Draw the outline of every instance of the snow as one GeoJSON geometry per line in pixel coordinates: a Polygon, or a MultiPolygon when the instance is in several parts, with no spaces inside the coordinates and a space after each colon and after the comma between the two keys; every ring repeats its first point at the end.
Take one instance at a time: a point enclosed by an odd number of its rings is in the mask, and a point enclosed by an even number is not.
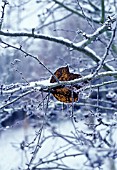
{"type": "MultiPolygon", "coordinates": [[[[0,140],[0,164],[0,169],[5,170],[9,170],[13,169],[14,170],[18,169],[18,166],[23,167],[21,168],[25,167],[26,159],[24,154],[23,151],[20,150],[19,145],[24,139],[26,134],[28,137],[28,134],[30,139],[32,142],[35,132],[34,128],[28,127],[25,134],[25,129],[21,128],[18,128],[8,129],[5,131],[1,133],[0,140]],[[23,159],[23,163],[22,161],[23,159]]],[[[50,153],[49,160],[50,159],[55,158],[54,152],[55,153],[59,148],[59,152],[61,152],[61,156],[65,154],[65,152],[62,152],[62,148],[61,150],[60,147],[66,146],[67,148],[67,142],[60,138],[53,137],[43,143],[40,149],[39,153],[37,157],[44,158],[50,153]],[[54,154],[50,154],[52,152],[54,154]]],[[[66,159],[64,159],[64,163],[65,163],[72,168],[75,167],[79,166],[79,168],[82,168],[82,162],[86,161],[84,155],[83,157],[82,155],[75,158],[76,157],[70,157],[66,159]],[[79,160],[80,164],[78,162],[79,160]]],[[[74,128],[72,124],[69,121],[56,126],[60,127],[57,130],[64,135],[71,135],[72,132],[74,132],[74,128]]],[[[69,149],[68,152],[66,149],[66,155],[67,154],[73,154],[78,153],[78,151],[73,149],[69,149]]],[[[44,130],[43,134],[44,136],[48,136],[51,135],[51,132],[48,127],[48,129],[44,130]]],[[[28,160],[30,157],[29,155],[28,160]]],[[[39,129],[35,130],[38,131],[38,130],[39,129]]],[[[37,161],[38,163],[38,158],[37,161]]]]}
{"type": "MultiPolygon", "coordinates": [[[[102,148],[97,145],[96,148],[95,148],[90,145],[84,145],[84,142],[88,142],[88,140],[91,140],[91,136],[86,136],[86,135],[82,133],[82,136],[80,136],[82,131],[86,132],[87,134],[91,134],[91,130],[88,130],[86,125],[83,120],[73,124],[70,118],[68,119],[70,120],[59,122],[60,123],[54,122],[51,125],[51,127],[54,127],[54,131],[61,135],[60,137],[55,135],[51,136],[53,133],[51,128],[49,127],[44,128],[41,135],[42,139],[41,142],[44,138],[48,137],[50,137],[45,140],[44,140],[35,159],[33,163],[38,164],[39,159],[42,159],[46,161],[49,160],[54,159],[56,158],[56,154],[59,152],[58,157],[66,155],[74,155],[79,153],[79,154],[83,152],[84,154],[83,155],[67,157],[62,159],[62,163],[63,163],[69,167],[78,169],[77,168],[85,170],[90,170],[91,168],[90,163],[96,167],[95,168],[95,170],[97,170],[97,168],[96,168],[100,162],[98,162],[102,160],[106,163],[101,167],[103,167],[107,169],[108,160],[103,158],[107,153],[109,149],[107,146],[107,148],[102,147],[102,148]],[[87,141],[83,140],[83,139],[83,134],[87,139],[87,141]],[[77,136],[76,140],[75,142],[74,137],[77,136]],[[82,138],[80,141],[77,138],[82,138]],[[87,153],[87,159],[85,154],[85,153],[87,153]],[[89,158],[90,162],[89,164],[88,161],[89,158]],[[82,140],[82,145],[80,143],[82,140]],[[77,132],[78,134],[75,133],[77,132]]],[[[22,150],[20,148],[21,143],[26,140],[26,141],[31,142],[34,140],[35,136],[35,131],[36,133],[39,131],[40,127],[35,128],[35,129],[28,125],[26,129],[23,127],[16,127],[8,129],[7,130],[2,132],[0,138],[0,169],[5,170],[17,170],[19,166],[22,169],[26,168],[26,163],[29,163],[31,156],[31,150],[25,149],[25,152],[22,150]],[[27,159],[26,157],[27,154],[27,159]]],[[[50,162],[49,164],[43,164],[39,167],[45,167],[54,166],[54,163],[50,162]]],[[[102,132],[104,137],[106,135],[105,130],[106,129],[101,127],[97,129],[102,132]]],[[[114,152],[114,148],[110,148],[110,151],[114,152]]],[[[113,137],[116,136],[116,130],[113,136],[113,137]]],[[[33,146],[35,146],[35,143],[33,143],[33,146]]],[[[116,141],[115,137],[113,140],[116,141]]],[[[61,163],[60,161],[57,162],[61,163]]]]}

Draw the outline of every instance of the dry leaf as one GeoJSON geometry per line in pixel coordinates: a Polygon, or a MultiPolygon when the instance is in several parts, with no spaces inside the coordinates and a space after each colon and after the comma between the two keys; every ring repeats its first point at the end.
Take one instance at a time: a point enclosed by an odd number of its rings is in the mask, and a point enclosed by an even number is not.
{"type": "MultiPolygon", "coordinates": [[[[56,99],[62,102],[66,103],[70,103],[78,101],[78,93],[74,91],[73,92],[73,87],[76,87],[78,90],[81,86],[65,87],[58,86],[60,87],[53,88],[51,92],[56,99]]],[[[83,77],[79,74],[70,73],[69,71],[69,67],[67,65],[66,67],[62,67],[56,70],[56,72],[54,74],[59,81],[68,81],[76,79],[83,77]]],[[[56,80],[53,75],[50,80],[50,83],[55,83],[56,81],[56,80]]]]}

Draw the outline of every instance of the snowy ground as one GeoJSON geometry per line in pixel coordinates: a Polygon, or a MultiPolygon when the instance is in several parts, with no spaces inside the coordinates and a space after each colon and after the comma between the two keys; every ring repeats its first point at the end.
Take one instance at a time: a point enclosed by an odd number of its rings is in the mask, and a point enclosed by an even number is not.
{"type": "MultiPolygon", "coordinates": [[[[17,170],[19,166],[22,169],[26,168],[25,163],[28,163],[30,159],[31,154],[27,151],[25,149],[25,153],[24,151],[20,149],[21,144],[26,138],[26,136],[28,136],[28,140],[32,141],[33,140],[35,135],[35,130],[36,132],[40,129],[38,128],[27,127],[27,130],[22,127],[15,128],[4,130],[6,131],[1,132],[0,139],[0,165],[0,169],[3,170],[17,170]]],[[[58,149],[60,154],[60,155],[69,154],[74,154],[78,153],[77,147],[70,147],[66,141],[61,138],[51,137],[43,143],[40,149],[39,153],[35,162],[40,158],[46,158],[46,160],[55,158],[54,152],[55,153],[58,149]]],[[[81,170],[81,169],[85,170],[89,170],[91,168],[83,165],[86,163],[86,158],[82,155],[83,156],[73,157],[68,157],[64,159],[63,160],[64,165],[65,164],[71,168],[75,168],[77,170],[81,170]]],[[[70,122],[72,121],[67,121],[65,122],[59,123],[57,127],[57,131],[62,134],[70,136],[71,135],[72,136],[74,132],[74,128],[72,123],[70,122]]],[[[51,136],[50,128],[48,126],[42,133],[42,138],[46,136],[51,136]]],[[[103,170],[107,169],[108,170],[107,165],[110,169],[109,159],[108,161],[106,161],[103,167],[103,170]]],[[[79,128],[78,130],[84,129],[85,125],[84,124],[79,122],[79,128]]],[[[91,153],[90,157],[95,159],[95,151],[92,150],[91,153]]],[[[95,170],[99,169],[95,168],[95,170]]]]}

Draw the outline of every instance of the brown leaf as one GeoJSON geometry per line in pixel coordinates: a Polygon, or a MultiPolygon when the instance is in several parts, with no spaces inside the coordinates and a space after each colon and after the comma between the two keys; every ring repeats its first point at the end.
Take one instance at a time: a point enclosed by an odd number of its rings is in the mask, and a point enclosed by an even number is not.
{"type": "MultiPolygon", "coordinates": [[[[72,90],[74,88],[70,87],[64,87],[58,86],[60,87],[53,88],[51,92],[56,99],[62,102],[66,103],[70,103],[78,101],[78,93],[77,93],[72,90]]],[[[69,71],[69,67],[67,65],[66,67],[62,67],[57,69],[54,74],[59,81],[68,81],[76,79],[83,77],[79,74],[70,73],[69,71]]],[[[50,83],[55,83],[56,81],[56,80],[53,75],[50,80],[50,83]]],[[[78,89],[82,86],[73,86],[76,87],[78,89]]]]}
{"type": "Polygon", "coordinates": [[[78,94],[75,92],[73,91],[72,93],[72,89],[71,91],[68,87],[59,87],[61,88],[57,88],[52,91],[53,96],[58,100],[65,103],[69,103],[76,102],[78,99],[78,94]]]}
{"type": "MultiPolygon", "coordinates": [[[[69,67],[67,65],[66,67],[62,67],[56,70],[57,71],[53,74],[57,77],[58,80],[63,81],[68,81],[73,80],[79,78],[81,78],[81,75],[79,74],[70,73],[69,71],[69,67]]],[[[55,76],[52,76],[50,82],[51,83],[55,83],[56,81],[57,80],[53,77],[55,76]]]]}

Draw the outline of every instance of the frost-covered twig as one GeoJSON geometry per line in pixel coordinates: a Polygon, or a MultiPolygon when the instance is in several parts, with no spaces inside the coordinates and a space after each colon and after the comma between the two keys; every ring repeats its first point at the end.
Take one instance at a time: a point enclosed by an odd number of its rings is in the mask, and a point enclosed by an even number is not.
{"type": "Polygon", "coordinates": [[[43,24],[39,27],[36,29],[34,30],[38,32],[40,32],[38,31],[46,27],[59,22],[64,20],[72,15],[72,13],[69,14],[61,18],[57,19],[53,21],[51,21],[47,22],[49,23],[43,24]]]}
{"type": "MultiPolygon", "coordinates": [[[[92,73],[87,76],[85,76],[81,78],[69,81],[62,81],[58,83],[52,83],[48,82],[50,81],[49,79],[47,80],[38,81],[34,82],[30,82],[29,85],[21,84],[17,84],[15,85],[14,83],[14,88],[10,89],[11,85],[2,86],[2,87],[1,91],[2,95],[8,94],[15,93],[19,91],[23,91],[23,92],[28,90],[28,91],[32,89],[34,90],[43,91],[47,92],[52,89],[59,86],[72,85],[74,85],[78,83],[83,82],[88,80],[89,81],[95,78],[99,78],[109,76],[117,76],[117,71],[110,71],[106,72],[98,73],[94,78],[92,73]]],[[[105,85],[104,83],[98,85],[98,84],[93,86],[93,88],[97,88],[97,87],[105,85]]],[[[114,83],[114,81],[110,81],[110,85],[112,83],[114,83]]],[[[108,84],[109,84],[109,82],[105,83],[108,84]]],[[[116,83],[116,80],[115,81],[116,83]]]]}
{"type": "Polygon", "coordinates": [[[4,0],[3,3],[4,3],[2,7],[2,14],[0,20],[0,30],[1,30],[4,18],[5,10],[6,5],[8,4],[7,0],[4,0]]]}
{"type": "Polygon", "coordinates": [[[28,53],[22,49],[22,46],[18,47],[11,45],[5,42],[0,39],[0,42],[4,44],[5,45],[7,46],[5,47],[10,47],[21,51],[21,52],[25,54],[25,56],[29,56],[33,58],[41,65],[52,75],[53,75],[57,82],[59,83],[59,81],[56,76],[52,73],[50,69],[49,69],[40,61],[38,57],[28,53]]]}
{"type": "MultiPolygon", "coordinates": [[[[20,84],[14,85],[14,88],[10,88],[11,86],[12,85],[7,86],[9,85],[5,86],[5,85],[1,87],[1,93],[3,96],[7,94],[7,95],[9,94],[13,94],[17,92],[21,92],[22,94],[19,95],[19,96],[12,100],[1,106],[0,109],[2,109],[8,105],[9,105],[20,99],[25,96],[33,92],[38,91],[43,91],[48,92],[52,89],[59,86],[73,85],[78,83],[83,82],[87,80],[89,80],[89,81],[93,78],[94,80],[93,74],[90,74],[90,75],[82,77],[83,78],[75,79],[76,80],[67,81],[56,83],[50,83],[49,80],[38,81],[36,82],[32,82],[27,85],[20,84]]],[[[106,76],[117,76],[117,71],[114,72],[110,71],[109,72],[105,72],[99,73],[99,74],[94,77],[96,78],[100,78],[106,76]]],[[[92,86],[88,87],[88,88],[92,88],[90,87],[92,86]]],[[[102,85],[101,83],[100,87],[102,85]]]]}
{"type": "Polygon", "coordinates": [[[37,143],[34,150],[32,154],[32,156],[30,160],[28,166],[28,170],[30,167],[33,163],[33,161],[34,161],[36,156],[39,151],[40,147],[41,149],[40,143],[41,135],[43,130],[44,122],[43,123],[40,129],[39,128],[38,136],[37,143]]]}
{"type": "MultiPolygon", "coordinates": [[[[87,39],[82,41],[78,43],[74,43],[68,39],[66,39],[62,37],[58,37],[50,36],[43,34],[35,34],[34,32],[30,33],[22,33],[24,32],[19,33],[15,33],[0,31],[0,35],[10,37],[27,37],[31,38],[32,37],[36,39],[42,39],[58,43],[66,46],[69,47],[73,48],[73,49],[81,52],[88,56],[97,63],[100,63],[98,62],[102,61],[100,57],[90,48],[85,45],[87,45],[89,44],[96,39],[99,35],[103,33],[103,32],[108,30],[108,26],[110,26],[115,20],[116,22],[116,17],[114,17],[112,18],[107,20],[104,24],[104,25],[97,29],[94,33],[90,35],[86,35],[87,39]]],[[[114,71],[114,69],[111,65],[110,67],[107,63],[104,63],[103,66],[104,69],[108,71],[114,71]]],[[[0,40],[1,43],[5,44],[9,47],[10,47],[20,50],[24,53],[25,53],[25,51],[21,49],[23,48],[18,48],[14,46],[4,42],[5,41],[0,40]]],[[[28,55],[32,57],[32,55],[30,54],[28,54],[28,55]]],[[[37,60],[37,57],[33,57],[34,58],[37,60]]],[[[38,62],[41,64],[41,63],[39,60],[38,62]]]]}
{"type": "Polygon", "coordinates": [[[7,103],[1,106],[0,105],[0,109],[2,109],[14,103],[25,96],[26,96],[32,93],[33,91],[34,93],[34,90],[30,90],[30,91],[24,93],[19,95],[19,96],[12,100],[7,102],[7,103]]]}
{"type": "MultiPolygon", "coordinates": [[[[95,76],[103,66],[106,59],[109,53],[109,50],[112,44],[115,37],[116,29],[117,26],[115,24],[115,27],[112,33],[111,38],[109,44],[108,44],[104,54],[100,63],[96,70],[95,69],[94,76],[95,76]]],[[[117,22],[117,21],[116,20],[116,22],[117,22]]]]}
{"type": "MultiPolygon", "coordinates": [[[[105,86],[110,84],[117,83],[117,80],[112,80],[114,81],[109,81],[101,83],[94,85],[87,86],[86,85],[85,90],[87,89],[91,89],[89,88],[94,89],[95,89],[99,87],[105,86]]],[[[107,91],[109,89],[104,89],[106,90],[102,89],[104,90],[102,91],[107,91]]]]}
{"type": "MultiPolygon", "coordinates": [[[[85,18],[83,14],[81,13],[83,12],[77,12],[79,11],[72,8],[57,0],[53,0],[55,3],[59,5],[66,10],[73,13],[74,14],[83,18],[85,18]]],[[[93,18],[93,22],[98,23],[101,21],[94,19],[93,18]]],[[[88,20],[92,22],[92,18],[91,18],[88,16],[87,15],[88,20]]]]}
{"type": "Polygon", "coordinates": [[[111,18],[109,17],[105,23],[100,27],[92,34],[85,34],[84,32],[84,37],[86,37],[86,40],[85,40],[80,43],[78,43],[80,46],[85,47],[95,40],[96,40],[96,38],[104,32],[108,30],[109,29],[110,29],[111,24],[115,22],[117,20],[115,16],[111,18]]]}
{"type": "MultiPolygon", "coordinates": [[[[36,169],[38,169],[38,166],[44,164],[42,165],[47,164],[54,162],[53,163],[58,160],[60,160],[71,157],[76,157],[84,154],[80,153],[77,153],[75,154],[66,154],[61,156],[60,154],[60,156],[56,156],[56,157],[49,160],[45,160],[45,161],[40,160],[40,162],[39,162],[36,164],[35,164],[33,168],[36,169]]],[[[60,167],[56,168],[59,169],[59,168],[60,167]]],[[[68,167],[67,169],[69,169],[68,167]]],[[[40,169],[40,168],[39,167],[39,169],[40,169]]]]}
{"type": "Polygon", "coordinates": [[[113,107],[106,107],[99,105],[87,103],[85,103],[85,104],[80,102],[79,101],[78,106],[82,106],[98,109],[96,108],[107,111],[112,111],[117,112],[117,109],[113,107]]]}

